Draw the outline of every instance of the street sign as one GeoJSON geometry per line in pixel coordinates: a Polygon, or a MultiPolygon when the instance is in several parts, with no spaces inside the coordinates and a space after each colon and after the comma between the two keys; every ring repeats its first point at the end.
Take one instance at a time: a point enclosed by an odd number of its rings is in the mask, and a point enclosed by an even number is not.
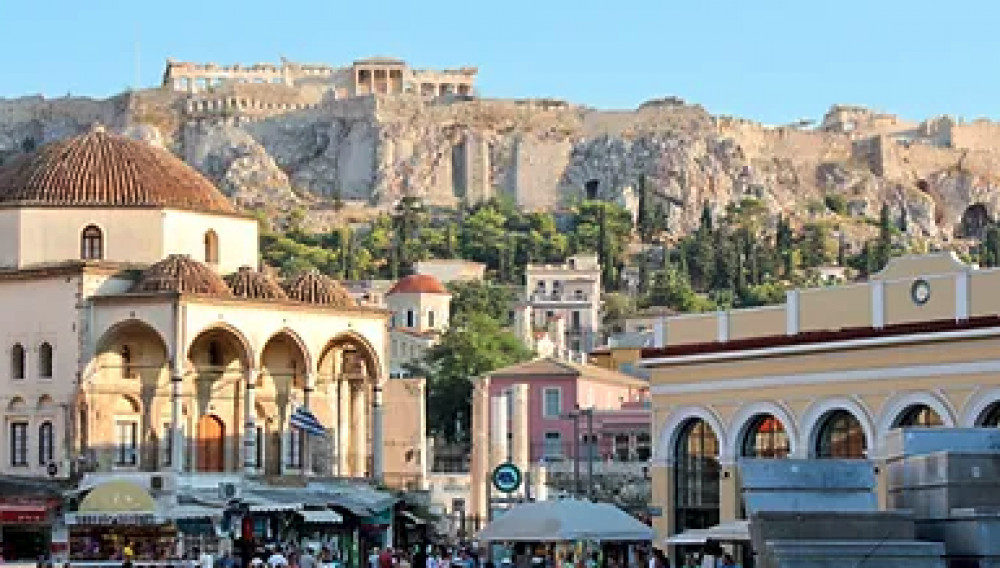
{"type": "Polygon", "coordinates": [[[492,482],[497,491],[505,493],[512,493],[518,490],[522,483],[522,474],[519,468],[513,463],[507,462],[497,466],[494,470],[492,476],[492,482]]]}

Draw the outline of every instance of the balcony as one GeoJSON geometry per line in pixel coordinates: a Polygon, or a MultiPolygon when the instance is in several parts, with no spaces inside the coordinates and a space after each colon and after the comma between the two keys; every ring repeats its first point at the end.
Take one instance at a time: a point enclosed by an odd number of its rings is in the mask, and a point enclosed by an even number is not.
{"type": "Polygon", "coordinates": [[[571,305],[575,304],[582,305],[590,305],[591,301],[591,297],[586,294],[575,294],[559,292],[542,292],[536,291],[530,295],[530,300],[533,304],[556,305],[571,305]]]}

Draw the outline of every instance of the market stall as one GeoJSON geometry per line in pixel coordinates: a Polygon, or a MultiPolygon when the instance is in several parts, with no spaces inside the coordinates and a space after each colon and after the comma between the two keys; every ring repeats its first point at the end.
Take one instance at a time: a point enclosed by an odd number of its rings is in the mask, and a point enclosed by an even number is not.
{"type": "Polygon", "coordinates": [[[93,487],[74,511],[65,514],[65,518],[69,531],[71,561],[120,559],[126,548],[132,551],[135,560],[150,560],[173,557],[176,548],[177,534],[175,527],[159,514],[156,503],[146,489],[127,481],[110,481],[93,487]]]}
{"type": "Polygon", "coordinates": [[[624,566],[634,563],[636,548],[647,548],[653,536],[653,530],[611,504],[576,500],[553,500],[515,505],[490,523],[478,534],[478,541],[492,545],[501,544],[507,546],[491,547],[490,553],[494,561],[509,560],[517,566],[519,556],[527,555],[533,558],[550,558],[558,565],[572,559],[595,558],[601,566],[612,564],[624,566]]]}
{"type": "Polygon", "coordinates": [[[671,547],[676,547],[679,556],[685,560],[692,556],[700,558],[707,554],[719,556],[721,552],[727,553],[740,560],[739,565],[745,568],[751,568],[753,564],[753,556],[750,544],[749,520],[738,520],[719,524],[712,527],[701,529],[690,529],[664,539],[663,543],[671,547]]]}

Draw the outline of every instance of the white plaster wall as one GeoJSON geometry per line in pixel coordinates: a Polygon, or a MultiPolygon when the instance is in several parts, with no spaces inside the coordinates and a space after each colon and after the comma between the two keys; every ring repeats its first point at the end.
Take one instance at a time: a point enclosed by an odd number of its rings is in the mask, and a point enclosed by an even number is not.
{"type": "Polygon", "coordinates": [[[20,221],[18,267],[80,259],[80,238],[82,230],[91,223],[101,228],[104,234],[104,260],[126,262],[151,263],[163,258],[163,234],[161,230],[161,211],[152,209],[76,208],[25,208],[19,210],[20,221]]]}
{"type": "Polygon", "coordinates": [[[199,261],[205,262],[205,234],[211,229],[218,235],[219,257],[218,271],[222,274],[234,273],[242,266],[249,266],[254,268],[258,267],[258,223],[256,219],[198,213],[178,210],[164,210],[163,215],[163,256],[170,254],[186,254],[199,261]]]}
{"type": "Polygon", "coordinates": [[[415,320],[413,329],[420,331],[437,330],[441,331],[446,328],[450,318],[450,294],[394,293],[386,297],[386,302],[389,309],[395,316],[395,328],[407,328],[407,311],[413,310],[415,320]],[[432,328],[430,324],[430,311],[434,312],[434,324],[432,328]]]}
{"type": "Polygon", "coordinates": [[[4,281],[0,282],[0,326],[0,404],[4,413],[3,430],[0,447],[0,473],[47,477],[46,464],[39,463],[38,446],[38,426],[46,419],[54,424],[54,460],[59,463],[59,476],[69,473],[64,463],[69,457],[65,451],[66,434],[65,405],[71,405],[75,397],[79,355],[79,319],[76,307],[80,278],[74,275],[18,281],[4,281]],[[28,466],[11,466],[10,425],[11,421],[28,421],[28,466]],[[46,341],[53,347],[53,378],[39,378],[39,346],[46,341]],[[25,379],[14,379],[12,375],[11,355],[14,343],[21,343],[26,350],[25,379]],[[16,398],[23,399],[24,403],[18,410],[11,410],[11,402],[16,398]],[[39,400],[44,396],[51,397],[52,403],[40,409],[39,400]]]}
{"type": "Polygon", "coordinates": [[[0,267],[17,267],[18,250],[20,239],[20,218],[16,209],[2,209],[0,212],[0,267]]]}

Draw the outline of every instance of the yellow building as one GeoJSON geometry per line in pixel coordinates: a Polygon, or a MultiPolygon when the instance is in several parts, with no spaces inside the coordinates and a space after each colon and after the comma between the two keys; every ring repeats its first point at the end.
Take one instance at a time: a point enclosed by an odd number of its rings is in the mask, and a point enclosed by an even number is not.
{"type": "Polygon", "coordinates": [[[866,458],[874,461],[879,472],[881,503],[885,505],[884,467],[880,467],[887,432],[900,426],[998,427],[1000,413],[1000,271],[968,267],[950,253],[898,258],[866,283],[789,291],[785,305],[663,318],[653,328],[655,347],[643,349],[640,364],[650,370],[654,415],[653,506],[661,514],[653,518],[659,539],[689,528],[705,527],[741,517],[737,463],[741,457],[866,458]]]}

